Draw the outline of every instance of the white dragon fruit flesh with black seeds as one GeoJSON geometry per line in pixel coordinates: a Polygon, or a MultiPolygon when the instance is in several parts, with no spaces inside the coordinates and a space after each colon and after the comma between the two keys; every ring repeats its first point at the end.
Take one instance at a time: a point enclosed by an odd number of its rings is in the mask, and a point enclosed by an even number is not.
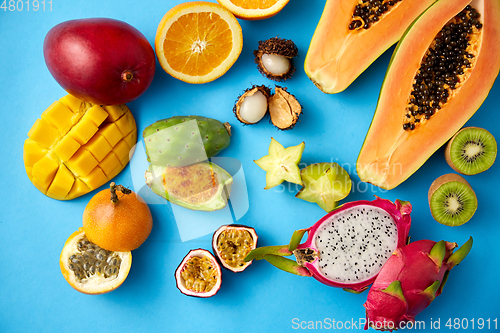
{"type": "Polygon", "coordinates": [[[373,201],[358,201],[345,204],[328,214],[307,230],[308,238],[306,242],[298,246],[293,252],[296,257],[298,265],[307,268],[314,278],[327,285],[345,288],[355,292],[360,292],[364,290],[373,282],[383,266],[398,247],[405,246],[411,223],[410,215],[411,205],[407,202],[396,200],[395,204],[388,200],[378,198],[373,201]]]}
{"type": "Polygon", "coordinates": [[[340,283],[350,283],[354,281],[366,280],[375,276],[397,247],[398,241],[397,237],[398,233],[396,223],[390,214],[380,208],[367,205],[363,205],[346,209],[343,214],[328,218],[316,234],[315,242],[319,257],[317,264],[320,272],[326,277],[340,283]]]}

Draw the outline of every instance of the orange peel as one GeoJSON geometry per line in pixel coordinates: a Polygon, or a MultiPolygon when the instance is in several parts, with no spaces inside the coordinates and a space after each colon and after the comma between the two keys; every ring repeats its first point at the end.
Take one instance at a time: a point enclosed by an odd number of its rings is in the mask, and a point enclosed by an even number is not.
{"type": "Polygon", "coordinates": [[[231,12],[224,7],[216,3],[198,1],[196,2],[188,2],[175,6],[166,13],[158,26],[155,41],[155,51],[161,67],[172,76],[187,83],[203,83],[210,82],[225,74],[236,61],[241,52],[243,43],[242,30],[237,20],[231,12]]]}
{"type": "Polygon", "coordinates": [[[225,7],[229,10],[238,18],[248,20],[259,20],[268,18],[273,16],[280,12],[290,0],[217,0],[219,4],[225,7]]]}

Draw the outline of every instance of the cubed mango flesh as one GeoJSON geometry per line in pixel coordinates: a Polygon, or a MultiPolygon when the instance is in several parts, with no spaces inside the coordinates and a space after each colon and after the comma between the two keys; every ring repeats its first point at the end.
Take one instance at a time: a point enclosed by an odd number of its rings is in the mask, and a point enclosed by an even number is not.
{"type": "Polygon", "coordinates": [[[84,177],[80,177],[81,180],[90,188],[95,189],[99,187],[108,181],[108,178],[104,173],[99,167],[95,167],[88,175],[84,177]]]}
{"type": "Polygon", "coordinates": [[[92,154],[98,161],[102,161],[108,154],[112,149],[111,145],[108,142],[103,136],[99,135],[96,135],[84,145],[84,148],[92,154]]]}
{"type": "Polygon", "coordinates": [[[125,137],[132,132],[136,128],[135,121],[132,114],[130,112],[125,114],[122,117],[115,121],[115,123],[124,137],[125,137]]]}
{"type": "Polygon", "coordinates": [[[99,164],[99,166],[108,177],[110,177],[117,168],[121,167],[121,163],[120,161],[114,152],[110,152],[99,164]]]}
{"type": "Polygon", "coordinates": [[[59,99],[59,103],[60,102],[66,106],[70,110],[75,113],[78,113],[80,109],[85,103],[85,102],[72,95],[69,94],[59,99]]]}
{"type": "Polygon", "coordinates": [[[78,176],[87,176],[98,164],[98,162],[92,154],[88,151],[84,149],[79,149],[66,163],[71,170],[78,176]]]}
{"type": "Polygon", "coordinates": [[[60,164],[48,154],[41,159],[33,165],[32,174],[33,178],[35,178],[46,188],[48,188],[56,173],[60,164]]]}
{"type": "Polygon", "coordinates": [[[37,119],[32,127],[28,133],[28,137],[42,146],[46,148],[51,148],[52,145],[59,139],[60,135],[59,131],[54,127],[42,119],[37,119]]]}
{"type": "Polygon", "coordinates": [[[126,105],[112,105],[110,106],[104,106],[105,109],[109,115],[108,120],[110,122],[114,122],[128,112],[128,108],[126,108],[126,105]]]}
{"type": "Polygon", "coordinates": [[[60,164],[57,172],[50,186],[47,191],[47,195],[55,199],[64,200],[64,199],[71,189],[75,180],[75,177],[72,172],[68,170],[68,169],[64,164],[60,164]]]}
{"type": "Polygon", "coordinates": [[[128,146],[132,149],[137,143],[137,131],[133,131],[125,137],[125,140],[128,146]]]}
{"type": "Polygon", "coordinates": [[[105,125],[99,130],[99,134],[103,136],[110,144],[113,148],[123,137],[123,136],[115,123],[110,123],[105,125]]]}
{"type": "Polygon", "coordinates": [[[72,119],[74,117],[74,113],[70,110],[64,104],[59,101],[55,101],[53,104],[42,113],[41,118],[57,128],[62,135],[66,134],[71,128],[73,126],[72,119]]]}
{"type": "Polygon", "coordinates": [[[83,181],[78,178],[76,178],[71,189],[69,193],[66,197],[65,200],[70,200],[76,198],[85,194],[89,193],[92,189],[87,186],[83,181]]]}
{"type": "Polygon", "coordinates": [[[68,200],[78,197],[98,188],[108,182],[122,170],[129,161],[131,144],[135,145],[137,138],[137,131],[136,124],[131,112],[126,105],[104,106],[94,105],[70,95],[68,95],[55,102],[41,114],[41,119],[37,119],[29,132],[24,144],[23,158],[27,174],[32,183],[43,193],[52,198],[60,200],[68,200]]]}
{"type": "Polygon", "coordinates": [[[117,156],[123,166],[127,164],[129,160],[130,148],[127,144],[123,138],[113,149],[113,151],[117,156]]]}
{"type": "Polygon", "coordinates": [[[83,118],[91,120],[96,126],[100,126],[108,116],[108,114],[102,107],[98,105],[94,105],[87,111],[83,118]]]}
{"type": "Polygon", "coordinates": [[[63,162],[67,161],[78,151],[81,146],[77,141],[67,134],[65,137],[63,137],[55,147],[55,152],[63,162]]]}
{"type": "Polygon", "coordinates": [[[90,119],[84,116],[72,129],[68,134],[74,139],[81,145],[87,143],[94,135],[99,129],[90,119]]]}
{"type": "Polygon", "coordinates": [[[42,158],[45,156],[48,151],[48,150],[39,145],[39,144],[31,139],[29,139],[29,138],[25,140],[24,146],[23,157],[24,163],[26,167],[31,167],[42,158]]]}

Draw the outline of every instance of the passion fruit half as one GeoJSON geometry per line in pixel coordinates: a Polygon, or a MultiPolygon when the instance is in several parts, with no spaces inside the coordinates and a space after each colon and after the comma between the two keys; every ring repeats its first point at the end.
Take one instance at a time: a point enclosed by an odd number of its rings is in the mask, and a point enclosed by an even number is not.
{"type": "Polygon", "coordinates": [[[130,251],[125,252],[109,251],[104,249],[89,241],[82,228],[80,228],[67,239],[60,256],[60,266],[62,274],[68,283],[75,289],[80,292],[87,294],[101,294],[109,292],[119,287],[125,280],[128,275],[131,266],[132,256],[130,251]]]}
{"type": "Polygon", "coordinates": [[[258,237],[254,228],[242,225],[223,225],[213,234],[212,243],[213,251],[224,268],[236,273],[241,272],[247,268],[253,261],[245,262],[244,259],[248,254],[248,253],[257,247],[257,243],[258,237]]]}
{"type": "Polygon", "coordinates": [[[214,296],[220,289],[222,276],[220,267],[216,259],[209,251],[202,249],[196,249],[190,251],[184,258],[176,270],[175,275],[176,284],[181,293],[189,296],[205,298],[214,296]]]}

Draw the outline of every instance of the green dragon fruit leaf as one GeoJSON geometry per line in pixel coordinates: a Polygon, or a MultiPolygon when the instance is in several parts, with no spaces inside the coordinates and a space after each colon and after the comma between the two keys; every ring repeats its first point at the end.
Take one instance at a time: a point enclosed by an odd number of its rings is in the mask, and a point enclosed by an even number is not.
{"type": "Polygon", "coordinates": [[[449,272],[451,271],[447,270],[444,274],[443,279],[437,292],[436,296],[440,295],[441,294],[445,284],[446,284],[447,280],[449,276],[449,272]]]}
{"type": "Polygon", "coordinates": [[[441,285],[441,281],[437,280],[436,281],[420,293],[424,295],[425,295],[429,298],[431,302],[434,300],[441,285]]]}
{"type": "Polygon", "coordinates": [[[440,240],[442,241],[437,242],[432,248],[429,254],[429,256],[435,263],[439,268],[441,267],[446,254],[446,245],[444,240],[440,240]]]}
{"type": "Polygon", "coordinates": [[[264,259],[264,256],[268,255],[281,256],[288,256],[292,255],[292,252],[288,250],[289,245],[281,245],[279,246],[272,246],[260,247],[253,250],[248,253],[248,254],[243,261],[248,262],[254,259],[259,260],[264,259]]]}
{"type": "Polygon", "coordinates": [[[401,286],[401,282],[399,280],[395,280],[385,289],[381,290],[384,292],[388,294],[396,297],[402,299],[400,300],[406,301],[404,295],[403,296],[403,291],[401,286]]]}
{"type": "Polygon", "coordinates": [[[356,294],[360,294],[362,293],[370,287],[368,286],[365,287],[359,290],[355,290],[347,288],[342,288],[342,290],[350,293],[356,294]]]}
{"type": "Polygon", "coordinates": [[[276,267],[286,272],[297,275],[301,276],[308,277],[312,276],[311,272],[307,268],[300,266],[294,261],[290,259],[279,256],[273,255],[265,255],[263,258],[271,264],[276,267]]]}
{"type": "Polygon", "coordinates": [[[471,236],[468,241],[465,243],[456,251],[448,258],[447,263],[451,267],[448,269],[450,269],[457,265],[467,256],[471,249],[473,244],[473,240],[471,236]]]}
{"type": "Polygon", "coordinates": [[[302,229],[294,231],[288,249],[291,252],[293,252],[299,245],[306,231],[310,230],[308,229],[302,229]]]}

